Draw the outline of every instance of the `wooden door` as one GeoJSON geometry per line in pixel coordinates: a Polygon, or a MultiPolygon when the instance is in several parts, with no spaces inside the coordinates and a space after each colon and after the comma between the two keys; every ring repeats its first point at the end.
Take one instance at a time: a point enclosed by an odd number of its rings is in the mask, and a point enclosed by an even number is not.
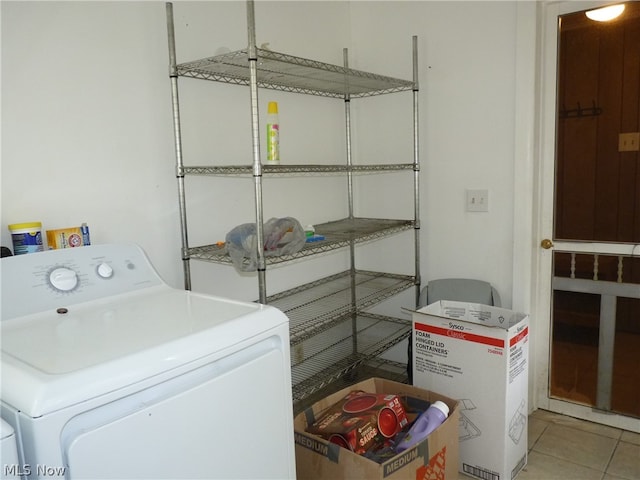
{"type": "MultiPolygon", "coordinates": [[[[548,104],[542,120],[548,133],[545,159],[547,173],[542,206],[550,235],[542,245],[549,250],[542,255],[541,273],[549,278],[549,286],[541,297],[550,311],[546,397],[542,404],[555,411],[635,430],[640,429],[640,338],[640,157],[636,147],[622,142],[640,129],[640,2],[629,2],[623,15],[613,22],[601,23],[586,19],[584,2],[561,2],[546,11],[547,32],[544,65],[555,74],[554,105],[548,104]],[[555,38],[549,33],[555,24],[555,38]]],[[[547,99],[552,97],[546,85],[547,99]]]]}

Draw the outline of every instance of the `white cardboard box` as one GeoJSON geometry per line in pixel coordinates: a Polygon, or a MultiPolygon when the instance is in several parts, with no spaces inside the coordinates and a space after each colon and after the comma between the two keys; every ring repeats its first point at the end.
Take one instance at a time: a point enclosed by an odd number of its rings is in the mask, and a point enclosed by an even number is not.
{"type": "Polygon", "coordinates": [[[421,388],[439,392],[460,401],[459,447],[460,451],[459,472],[485,480],[512,480],[527,463],[528,368],[529,334],[529,319],[527,315],[500,308],[460,302],[440,301],[413,312],[413,384],[421,388]]]}

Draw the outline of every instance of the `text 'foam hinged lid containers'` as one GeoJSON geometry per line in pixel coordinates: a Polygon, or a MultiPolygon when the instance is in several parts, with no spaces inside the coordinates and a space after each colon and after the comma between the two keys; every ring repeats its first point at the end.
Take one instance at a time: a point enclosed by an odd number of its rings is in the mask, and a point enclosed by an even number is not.
{"type": "Polygon", "coordinates": [[[452,301],[440,301],[413,312],[413,384],[460,400],[459,448],[460,452],[459,471],[478,478],[496,480],[513,479],[527,463],[528,368],[529,334],[529,316],[502,308],[452,301]]]}
{"type": "Polygon", "coordinates": [[[457,401],[446,396],[417,387],[379,378],[371,378],[348,387],[326,397],[297,415],[294,420],[297,479],[302,480],[338,480],[342,479],[391,480],[409,479],[414,480],[436,480],[457,479],[458,453],[458,437],[459,409],[457,401]],[[450,410],[448,418],[426,438],[414,446],[398,454],[381,464],[306,431],[307,426],[313,424],[330,406],[343,399],[350,391],[361,390],[366,392],[392,394],[402,397],[411,397],[432,403],[439,400],[447,404],[450,410]]]}

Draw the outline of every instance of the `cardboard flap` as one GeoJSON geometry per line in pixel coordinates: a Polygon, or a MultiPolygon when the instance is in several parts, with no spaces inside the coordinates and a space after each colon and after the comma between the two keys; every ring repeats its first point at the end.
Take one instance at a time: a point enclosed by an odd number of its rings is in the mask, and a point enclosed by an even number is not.
{"type": "Polygon", "coordinates": [[[515,312],[507,309],[481,304],[451,301],[439,301],[417,310],[412,313],[430,315],[478,324],[496,328],[508,329],[515,325],[527,317],[526,314],[515,312]]]}

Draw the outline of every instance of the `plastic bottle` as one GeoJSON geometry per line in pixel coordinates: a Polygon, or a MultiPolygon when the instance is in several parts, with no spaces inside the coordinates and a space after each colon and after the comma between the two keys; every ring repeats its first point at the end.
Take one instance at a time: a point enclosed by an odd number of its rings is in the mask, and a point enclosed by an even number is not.
{"type": "Polygon", "coordinates": [[[267,153],[266,164],[276,165],[280,163],[279,133],[278,102],[268,102],[268,109],[266,124],[267,128],[267,153]]]}
{"type": "Polygon", "coordinates": [[[83,246],[91,245],[90,244],[90,237],[89,228],[87,224],[86,223],[82,223],[81,227],[80,227],[82,235],[82,242],[83,246]]]}
{"type": "Polygon", "coordinates": [[[449,408],[443,401],[436,401],[417,418],[407,433],[395,448],[398,453],[412,447],[423,440],[441,424],[445,421],[449,413],[449,408]]]}
{"type": "Polygon", "coordinates": [[[43,251],[42,233],[41,232],[42,226],[41,222],[28,222],[26,223],[12,224],[8,226],[12,239],[15,255],[25,254],[43,251]]]}

